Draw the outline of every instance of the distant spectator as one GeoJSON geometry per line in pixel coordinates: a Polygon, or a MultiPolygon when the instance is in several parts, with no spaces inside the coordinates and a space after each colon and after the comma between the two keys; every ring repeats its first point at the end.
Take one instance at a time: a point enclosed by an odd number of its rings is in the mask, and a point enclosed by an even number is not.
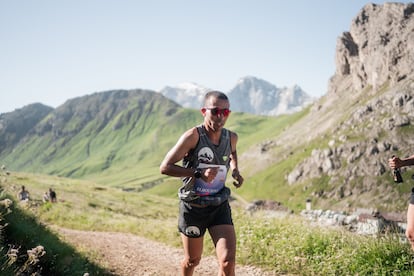
{"type": "Polygon", "coordinates": [[[49,188],[49,197],[51,202],[53,203],[57,202],[56,192],[51,188],[49,188]]]}
{"type": "Polygon", "coordinates": [[[43,201],[44,203],[49,202],[50,199],[49,194],[48,192],[45,192],[43,196],[43,201]]]}
{"type": "Polygon", "coordinates": [[[21,188],[21,190],[18,195],[19,196],[19,200],[22,201],[28,201],[30,199],[29,194],[29,193],[25,188],[24,184],[21,188]]]}

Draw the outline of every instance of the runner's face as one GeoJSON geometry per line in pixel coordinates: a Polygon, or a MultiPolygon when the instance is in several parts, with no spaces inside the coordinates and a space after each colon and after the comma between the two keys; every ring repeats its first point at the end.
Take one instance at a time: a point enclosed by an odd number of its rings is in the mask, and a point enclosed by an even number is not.
{"type": "Polygon", "coordinates": [[[224,100],[213,97],[211,97],[206,101],[204,109],[203,107],[202,109],[202,113],[204,117],[204,121],[207,127],[208,127],[214,131],[217,131],[224,127],[226,121],[229,115],[228,113],[226,117],[221,111],[223,111],[223,109],[229,109],[230,105],[228,100],[224,100]],[[213,108],[217,108],[220,110],[217,114],[213,115],[214,111],[213,108]]]}

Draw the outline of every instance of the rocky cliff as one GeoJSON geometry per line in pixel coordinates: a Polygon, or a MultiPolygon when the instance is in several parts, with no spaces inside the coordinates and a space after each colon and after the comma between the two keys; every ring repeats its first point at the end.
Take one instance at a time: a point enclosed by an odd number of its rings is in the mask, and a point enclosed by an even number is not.
{"type": "Polygon", "coordinates": [[[385,83],[389,81],[391,86],[408,77],[413,74],[414,66],[414,22],[413,18],[414,8],[414,3],[407,4],[393,3],[386,3],[383,5],[367,4],[353,20],[349,32],[345,32],[338,38],[336,52],[336,73],[330,90],[336,91],[336,87],[335,82],[347,76],[352,76],[352,85],[354,89],[360,90],[368,86],[378,89],[385,83]]]}

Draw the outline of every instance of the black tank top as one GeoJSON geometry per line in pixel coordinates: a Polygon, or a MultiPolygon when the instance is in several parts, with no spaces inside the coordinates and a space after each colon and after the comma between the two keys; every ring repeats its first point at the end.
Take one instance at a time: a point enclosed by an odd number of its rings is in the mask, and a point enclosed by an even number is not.
{"type": "Polygon", "coordinates": [[[228,170],[230,166],[231,143],[229,130],[222,128],[221,135],[218,145],[213,144],[208,137],[203,125],[197,126],[197,128],[199,135],[199,140],[195,148],[188,153],[183,160],[183,166],[187,168],[194,168],[219,167],[219,171],[217,176],[211,183],[207,183],[200,179],[196,179],[193,177],[186,177],[182,179],[183,185],[179,191],[179,197],[182,199],[187,201],[196,198],[204,196],[211,196],[219,192],[224,187],[228,170]]]}

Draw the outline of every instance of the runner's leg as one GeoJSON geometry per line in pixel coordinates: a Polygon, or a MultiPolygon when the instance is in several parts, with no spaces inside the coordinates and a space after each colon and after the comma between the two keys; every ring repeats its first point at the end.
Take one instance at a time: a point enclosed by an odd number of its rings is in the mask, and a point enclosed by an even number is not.
{"type": "Polygon", "coordinates": [[[184,251],[184,259],[181,264],[181,268],[182,274],[184,276],[192,276],[195,268],[199,263],[201,259],[203,248],[203,237],[196,238],[192,238],[188,237],[183,234],[181,234],[184,251]]]}
{"type": "Polygon", "coordinates": [[[414,204],[411,203],[411,200],[407,211],[407,221],[406,236],[408,240],[408,241],[411,245],[411,246],[414,251],[414,204]]]}
{"type": "Polygon", "coordinates": [[[217,225],[209,228],[209,232],[211,236],[214,243],[219,264],[219,271],[218,275],[235,276],[236,242],[236,237],[234,227],[233,225],[217,225]]]}

